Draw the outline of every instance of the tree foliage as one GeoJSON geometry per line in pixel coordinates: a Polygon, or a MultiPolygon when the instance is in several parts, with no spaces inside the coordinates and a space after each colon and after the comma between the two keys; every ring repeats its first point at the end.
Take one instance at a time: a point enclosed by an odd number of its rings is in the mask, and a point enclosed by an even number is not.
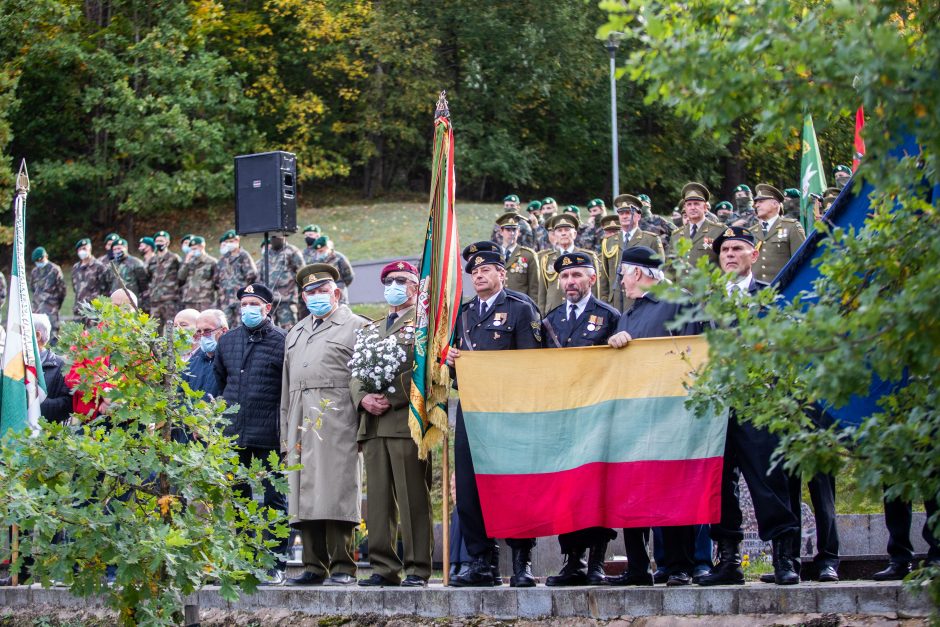
{"type": "Polygon", "coordinates": [[[184,383],[180,373],[186,364],[180,356],[192,339],[181,335],[157,336],[155,322],[145,314],[127,312],[96,299],[95,304],[100,325],[86,330],[75,323],[67,323],[59,346],[72,346],[72,358],[80,361],[81,382],[74,393],[88,400],[95,389],[110,386],[106,393],[112,404],[108,414],[76,427],[43,422],[39,434],[6,435],[2,443],[0,522],[20,525],[22,552],[32,557],[31,578],[47,586],[54,581],[64,582],[76,596],[104,594],[124,624],[165,625],[181,623],[184,598],[210,580],[218,581],[222,597],[234,600],[240,589],[252,592],[273,562],[271,533],[282,538],[288,533],[284,516],[241,494],[243,487],[258,492],[265,477],[283,492],[287,487],[275,454],[272,472],[255,459],[250,469],[241,465],[232,438],[223,437],[225,401],[208,402],[184,383]],[[106,585],[104,575],[109,564],[117,568],[114,586],[106,585]]]}
{"type": "MultiPolygon", "coordinates": [[[[816,224],[828,234],[814,287],[792,303],[776,303],[774,291],[765,291],[743,305],[728,300],[720,270],[698,269],[670,297],[701,307],[695,315],[717,323],[708,333],[712,357],[692,390],[692,404],[736,407],[739,416],[781,434],[780,452],[790,467],[808,473],[837,472],[853,457],[863,489],[917,502],[940,495],[940,458],[937,454],[940,330],[935,313],[940,304],[936,269],[940,260],[940,222],[937,218],[937,159],[940,141],[940,93],[935,77],[940,50],[938,7],[933,2],[843,0],[835,3],[773,0],[758,3],[697,0],[680,5],[630,0],[604,3],[611,17],[601,31],[619,30],[638,43],[624,71],[643,85],[647,101],[667,103],[695,122],[703,134],[724,138],[738,119],[753,119],[757,137],[779,142],[805,111],[849,113],[862,103],[870,115],[865,131],[867,153],[854,185],[860,192],[863,178],[875,188],[868,198],[872,210],[861,229],[845,229],[816,224]],[[855,395],[866,396],[877,378],[890,384],[875,414],[859,417],[861,425],[818,428],[804,412],[811,405],[842,407],[855,395]],[[911,133],[921,147],[914,154],[891,153],[911,133]]],[[[934,600],[940,604],[940,576],[930,586],[934,600]]],[[[940,519],[928,521],[940,533],[940,519]]]]}

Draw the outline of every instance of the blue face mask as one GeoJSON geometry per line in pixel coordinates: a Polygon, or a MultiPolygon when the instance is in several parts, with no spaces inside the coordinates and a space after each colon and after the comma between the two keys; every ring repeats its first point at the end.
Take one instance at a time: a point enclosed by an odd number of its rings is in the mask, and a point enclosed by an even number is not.
{"type": "Polygon", "coordinates": [[[200,347],[204,353],[209,354],[214,353],[217,347],[217,340],[210,336],[204,336],[199,339],[200,347]]]}
{"type": "Polygon", "coordinates": [[[262,307],[259,305],[248,305],[241,307],[241,320],[244,325],[249,328],[254,328],[260,325],[263,321],[265,316],[262,312],[262,307]]]}
{"type": "Polygon", "coordinates": [[[200,249],[195,249],[197,250],[192,250],[193,257],[197,257],[201,256],[202,252],[202,250],[200,249]]]}
{"type": "Polygon", "coordinates": [[[309,312],[315,316],[320,317],[324,316],[330,312],[333,307],[330,294],[326,293],[319,293],[306,296],[306,305],[309,312]]]}
{"type": "Polygon", "coordinates": [[[181,246],[181,252],[185,255],[189,253],[190,252],[190,248],[188,245],[185,245],[181,246]]]}
{"type": "Polygon", "coordinates": [[[41,269],[48,265],[48,261],[37,261],[35,264],[36,267],[41,269]]]}
{"type": "Polygon", "coordinates": [[[406,302],[408,298],[407,293],[407,287],[394,282],[384,287],[384,296],[387,303],[391,306],[399,306],[406,302]]]}

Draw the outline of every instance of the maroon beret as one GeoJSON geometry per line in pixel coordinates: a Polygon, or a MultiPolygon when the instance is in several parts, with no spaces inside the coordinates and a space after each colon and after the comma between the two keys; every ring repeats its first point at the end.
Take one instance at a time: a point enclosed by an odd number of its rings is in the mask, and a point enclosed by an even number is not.
{"type": "Polygon", "coordinates": [[[398,260],[390,263],[383,267],[381,273],[380,280],[384,281],[387,275],[393,272],[406,272],[415,275],[415,279],[417,280],[419,273],[417,268],[406,260],[398,260]]]}

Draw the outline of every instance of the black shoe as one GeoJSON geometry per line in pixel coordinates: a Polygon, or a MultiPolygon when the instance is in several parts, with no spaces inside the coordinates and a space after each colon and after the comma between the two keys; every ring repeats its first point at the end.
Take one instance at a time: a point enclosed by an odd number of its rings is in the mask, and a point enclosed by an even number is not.
{"type": "Polygon", "coordinates": [[[605,569],[606,553],[608,542],[604,541],[595,545],[590,548],[587,572],[587,585],[608,585],[605,569]]]}
{"type": "MultiPolygon", "coordinates": [[[[285,583],[285,572],[277,568],[273,568],[266,571],[267,578],[259,582],[258,586],[279,586],[285,583]]],[[[113,583],[113,580],[109,579],[109,583],[113,583]]]]}
{"type": "Polygon", "coordinates": [[[358,585],[364,587],[385,587],[387,586],[392,587],[400,585],[376,573],[374,573],[367,579],[358,580],[358,585]]]}
{"type": "Polygon", "coordinates": [[[774,579],[775,585],[791,585],[798,584],[800,580],[796,563],[799,559],[798,555],[800,535],[798,531],[785,533],[772,540],[773,549],[774,579]]]}
{"type": "Polygon", "coordinates": [[[764,573],[759,576],[759,581],[763,583],[767,583],[772,584],[776,581],[774,573],[764,573]]]}
{"type": "Polygon", "coordinates": [[[684,572],[680,571],[671,573],[665,585],[672,587],[681,586],[686,586],[692,584],[691,576],[684,572]]]}
{"type": "Polygon", "coordinates": [[[564,555],[564,564],[558,575],[549,576],[545,581],[545,585],[550,587],[561,586],[580,586],[587,585],[587,577],[586,573],[587,563],[585,559],[584,551],[574,551],[564,555]]]}
{"type": "Polygon", "coordinates": [[[322,585],[325,579],[323,575],[318,575],[309,571],[304,571],[300,576],[288,579],[286,584],[294,586],[309,586],[322,585]]]}
{"type": "Polygon", "coordinates": [[[650,572],[640,573],[631,573],[628,571],[616,577],[608,577],[607,581],[609,585],[620,586],[654,586],[654,581],[653,576],[650,572]]]}
{"type": "Polygon", "coordinates": [[[695,566],[692,572],[691,579],[693,583],[697,584],[702,577],[709,575],[712,571],[712,567],[709,565],[700,564],[695,566]]]}
{"type": "Polygon", "coordinates": [[[669,572],[665,568],[659,567],[653,572],[653,580],[655,584],[662,584],[667,582],[669,578],[669,572]]]}
{"type": "Polygon", "coordinates": [[[323,586],[349,586],[357,583],[357,579],[353,576],[345,573],[338,573],[327,578],[324,582],[323,586]]]}
{"type": "Polygon", "coordinates": [[[0,577],[0,587],[5,587],[12,586],[12,577],[0,577]]]}
{"type": "Polygon", "coordinates": [[[510,578],[510,587],[535,587],[536,581],[531,570],[531,549],[527,548],[513,549],[512,554],[513,574],[510,578]]]}
{"type": "Polygon", "coordinates": [[[702,586],[727,585],[743,585],[745,580],[741,562],[740,544],[733,540],[723,539],[717,541],[719,556],[719,562],[709,575],[702,576],[697,583],[702,586]]]}
{"type": "Polygon", "coordinates": [[[909,562],[890,562],[885,569],[875,573],[872,577],[875,581],[894,581],[903,579],[912,572],[912,564],[909,562]]]}
{"type": "Polygon", "coordinates": [[[401,584],[402,587],[427,587],[428,583],[428,580],[424,578],[417,575],[408,575],[401,584]]]}
{"type": "Polygon", "coordinates": [[[836,570],[833,566],[820,566],[816,579],[821,582],[839,582],[840,580],[836,570]]]}
{"type": "Polygon", "coordinates": [[[459,574],[450,581],[450,585],[454,587],[493,587],[494,583],[489,556],[483,558],[475,558],[469,565],[465,572],[463,569],[459,574]]]}
{"type": "Polygon", "coordinates": [[[503,585],[503,581],[500,572],[499,566],[500,550],[497,545],[491,552],[488,560],[491,568],[492,584],[494,586],[499,586],[503,585]]]}

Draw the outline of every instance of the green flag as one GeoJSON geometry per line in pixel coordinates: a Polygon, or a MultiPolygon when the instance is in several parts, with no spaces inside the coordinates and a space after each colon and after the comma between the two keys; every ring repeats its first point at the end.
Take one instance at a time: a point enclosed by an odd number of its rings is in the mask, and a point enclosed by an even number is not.
{"type": "Polygon", "coordinates": [[[807,235],[813,230],[815,221],[813,210],[813,202],[809,194],[813,193],[821,196],[827,187],[820,154],[811,114],[807,114],[804,118],[802,138],[801,182],[801,222],[807,235]]]}

